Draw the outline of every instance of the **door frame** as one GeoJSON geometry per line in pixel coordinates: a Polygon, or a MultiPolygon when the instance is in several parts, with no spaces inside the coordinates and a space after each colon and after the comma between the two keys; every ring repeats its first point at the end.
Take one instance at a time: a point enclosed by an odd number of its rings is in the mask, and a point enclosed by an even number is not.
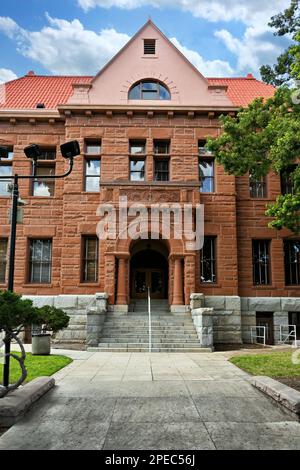
{"type": "Polygon", "coordinates": [[[136,281],[136,275],[138,272],[142,272],[146,274],[145,279],[146,277],[146,288],[151,286],[151,276],[152,272],[158,272],[161,274],[162,280],[162,292],[158,294],[153,294],[151,291],[151,298],[156,299],[164,299],[165,297],[164,290],[165,282],[166,282],[164,270],[163,269],[155,268],[134,268],[132,274],[132,285],[131,289],[132,293],[131,294],[133,299],[145,299],[148,297],[148,293],[147,288],[145,292],[146,293],[137,293],[135,289],[136,284],[135,279],[136,281]]]}
{"type": "Polygon", "coordinates": [[[259,326],[267,326],[266,343],[266,345],[274,345],[274,316],[273,312],[256,312],[256,325],[259,326]],[[259,322],[264,323],[266,324],[259,324],[259,322]]]}

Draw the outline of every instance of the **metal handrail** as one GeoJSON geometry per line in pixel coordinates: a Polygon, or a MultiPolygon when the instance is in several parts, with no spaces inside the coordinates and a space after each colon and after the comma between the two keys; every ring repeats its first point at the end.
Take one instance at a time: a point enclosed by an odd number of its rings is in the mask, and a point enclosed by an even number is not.
{"type": "Polygon", "coordinates": [[[266,327],[264,326],[252,326],[250,327],[251,341],[253,345],[253,343],[260,344],[257,339],[261,339],[263,340],[263,344],[265,347],[266,343],[266,327]],[[260,334],[260,330],[262,330],[263,334],[260,334]],[[255,332],[255,334],[253,334],[253,329],[255,332]],[[255,336],[255,341],[254,339],[255,336]]]}
{"type": "Polygon", "coordinates": [[[294,339],[295,343],[297,340],[297,329],[296,325],[280,325],[280,343],[285,343],[290,340],[292,341],[294,339]],[[283,330],[285,328],[289,328],[289,330],[290,330],[288,334],[284,333],[283,330]],[[285,339],[284,337],[285,335],[285,339]]]}
{"type": "Polygon", "coordinates": [[[152,329],[151,312],[151,300],[150,291],[150,287],[148,287],[148,308],[149,326],[149,353],[153,352],[152,351],[152,329]]]}

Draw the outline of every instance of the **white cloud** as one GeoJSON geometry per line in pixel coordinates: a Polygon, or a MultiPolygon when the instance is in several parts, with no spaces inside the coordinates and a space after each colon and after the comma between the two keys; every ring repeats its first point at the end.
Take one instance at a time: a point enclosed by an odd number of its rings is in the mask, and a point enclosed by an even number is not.
{"type": "Polygon", "coordinates": [[[126,34],[120,33],[113,29],[104,29],[98,33],[90,30],[86,30],[78,19],[69,22],[65,20],[53,18],[47,14],[48,26],[43,27],[41,31],[30,32],[22,28],[9,18],[0,17],[0,31],[16,41],[19,52],[24,56],[34,60],[53,73],[70,75],[73,74],[94,74],[131,38],[126,34]]]}
{"type": "Polygon", "coordinates": [[[17,76],[12,70],[4,68],[0,68],[0,84],[13,80],[17,78],[17,76]]]}
{"type": "Polygon", "coordinates": [[[14,20],[9,17],[0,17],[0,30],[5,33],[8,37],[13,38],[15,33],[17,32],[19,28],[17,24],[14,20]]]}
{"type": "Polygon", "coordinates": [[[180,42],[175,38],[171,38],[170,40],[204,76],[213,77],[217,77],[232,76],[234,73],[234,71],[228,62],[220,60],[212,60],[214,61],[204,60],[203,58],[198,52],[191,50],[180,44],[180,42]]]}
{"type": "Polygon", "coordinates": [[[257,73],[261,65],[268,63],[274,63],[283,50],[283,43],[279,44],[278,38],[275,38],[272,32],[261,27],[257,26],[258,27],[248,27],[241,39],[233,36],[228,30],[224,29],[215,32],[215,36],[220,39],[225,46],[236,58],[236,69],[237,73],[252,72],[257,73]]]}
{"type": "MultiPolygon", "coordinates": [[[[273,35],[273,31],[269,28],[268,23],[271,17],[289,6],[291,0],[274,0],[270,1],[256,0],[243,1],[239,0],[77,0],[78,4],[86,11],[97,6],[104,8],[118,7],[127,10],[145,6],[150,6],[162,9],[167,8],[175,8],[182,11],[190,12],[194,17],[201,18],[213,23],[234,21],[239,22],[246,26],[246,30],[242,38],[235,38],[228,29],[216,30],[215,35],[236,58],[235,73],[253,72],[257,75],[261,65],[268,63],[274,63],[287,44],[280,38],[281,42],[273,35]]],[[[218,65],[213,62],[206,62],[208,70],[215,69],[218,65]]],[[[201,61],[192,52],[188,56],[201,65],[201,61]]],[[[225,74],[230,75],[231,71],[226,71],[226,62],[219,61],[221,69],[225,66],[225,74]]]]}
{"type": "Polygon", "coordinates": [[[282,10],[290,5],[290,0],[274,0],[270,1],[254,0],[247,1],[235,0],[77,0],[79,6],[86,11],[97,6],[104,8],[118,7],[124,9],[133,9],[144,6],[150,6],[158,8],[175,8],[192,13],[196,17],[200,17],[212,22],[225,21],[241,21],[245,24],[253,24],[262,18],[266,21],[274,14],[282,10]]]}
{"type": "MultiPolygon", "coordinates": [[[[68,21],[50,17],[47,13],[48,26],[43,27],[41,31],[31,32],[22,28],[9,18],[0,18],[0,30],[9,37],[16,40],[19,53],[39,63],[53,73],[62,74],[94,74],[113,57],[130,38],[127,34],[120,33],[113,29],[105,29],[98,33],[85,29],[79,20],[68,21]]],[[[219,60],[207,61],[197,52],[189,49],[182,45],[176,38],[171,38],[174,44],[205,76],[228,76],[233,75],[233,70],[228,62],[219,60]]]]}

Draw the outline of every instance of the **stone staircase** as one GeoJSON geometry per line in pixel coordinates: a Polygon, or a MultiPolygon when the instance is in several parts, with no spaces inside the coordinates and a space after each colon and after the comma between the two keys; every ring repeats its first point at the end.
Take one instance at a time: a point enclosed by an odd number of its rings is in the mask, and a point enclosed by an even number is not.
{"type": "MultiPolygon", "coordinates": [[[[149,330],[147,306],[147,301],[143,300],[138,300],[131,304],[128,313],[124,314],[108,312],[101,334],[101,338],[98,347],[87,348],[90,350],[108,352],[147,352],[149,349],[149,330]]],[[[210,352],[211,348],[205,348],[201,347],[197,335],[190,313],[170,312],[168,303],[164,300],[152,300],[151,304],[152,316],[152,352],[210,352]]]]}

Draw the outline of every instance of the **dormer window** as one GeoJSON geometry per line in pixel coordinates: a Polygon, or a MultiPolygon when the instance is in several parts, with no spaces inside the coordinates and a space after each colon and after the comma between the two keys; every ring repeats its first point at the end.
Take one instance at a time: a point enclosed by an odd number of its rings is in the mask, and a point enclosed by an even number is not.
{"type": "Polygon", "coordinates": [[[155,55],[156,53],[156,40],[154,39],[144,39],[144,55],[155,55]]]}
{"type": "Polygon", "coordinates": [[[128,97],[129,100],[170,100],[171,96],[169,90],[160,82],[156,80],[150,81],[152,80],[145,80],[136,84],[130,89],[128,97]]]}

